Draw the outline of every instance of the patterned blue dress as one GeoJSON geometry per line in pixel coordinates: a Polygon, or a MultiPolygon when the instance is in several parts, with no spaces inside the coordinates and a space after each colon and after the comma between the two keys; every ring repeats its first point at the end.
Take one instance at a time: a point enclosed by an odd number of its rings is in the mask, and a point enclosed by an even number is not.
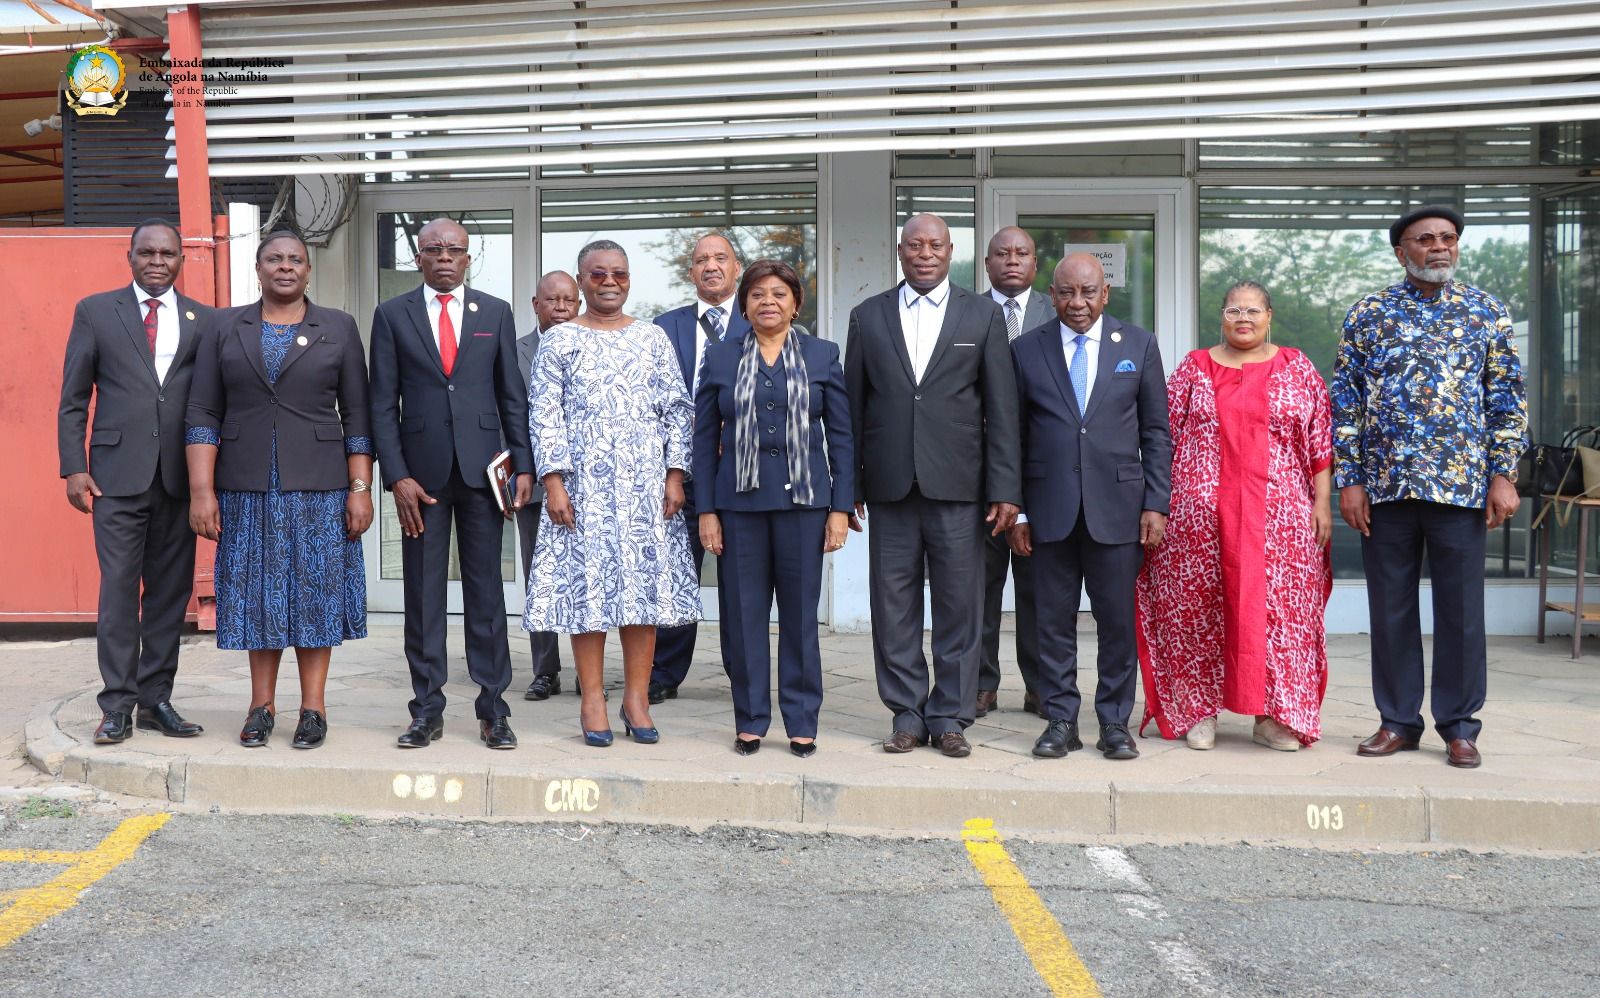
{"type": "Polygon", "coordinates": [[[701,618],[698,581],[683,512],[666,521],[661,515],[667,469],[689,469],[692,410],[674,349],[661,327],[637,320],[622,330],[598,331],[570,321],[544,332],[530,380],[530,428],[538,476],[559,472],[574,508],[576,529],[553,525],[546,504],[542,509],[523,624],[528,631],[591,633],[629,625],[678,626],[701,618]]]}
{"type": "MultiPolygon", "coordinates": [[[[346,489],[326,491],[280,491],[275,435],[268,492],[220,491],[221,532],[215,563],[218,648],[233,650],[267,650],[328,647],[366,636],[366,592],[361,540],[346,540],[345,517],[346,489]]],[[[275,383],[300,324],[279,325],[262,321],[262,358],[268,381],[275,383]]],[[[223,445],[215,429],[189,428],[185,442],[223,445]]],[[[372,440],[364,437],[346,437],[346,453],[372,454],[372,440]]]]}

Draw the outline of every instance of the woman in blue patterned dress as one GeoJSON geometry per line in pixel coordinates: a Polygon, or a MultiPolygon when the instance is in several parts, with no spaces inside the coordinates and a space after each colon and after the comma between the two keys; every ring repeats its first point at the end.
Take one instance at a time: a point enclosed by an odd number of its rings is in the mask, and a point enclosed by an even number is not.
{"type": "Polygon", "coordinates": [[[613,742],[601,683],[606,632],[618,627],[624,655],[624,691],[620,719],[635,741],[653,743],[660,738],[649,715],[648,689],[657,627],[682,625],[700,618],[698,583],[683,515],[684,479],[690,464],[691,406],[673,347],[662,328],[623,313],[629,289],[628,258],[619,245],[604,239],[585,246],[579,256],[577,274],[586,309],[578,318],[544,331],[530,381],[530,427],[537,471],[547,489],[529,583],[524,628],[569,633],[582,693],[581,724],[587,744],[600,748],[613,742]]]}
{"type": "Polygon", "coordinates": [[[284,648],[294,646],[301,684],[300,717],[292,745],[311,749],[323,743],[327,730],[324,691],[333,645],[366,635],[365,579],[360,537],[373,519],[367,373],[359,331],[348,313],[316,306],[304,296],[311,269],[304,241],[292,233],[277,232],[260,242],[255,266],[263,294],[259,302],[217,312],[200,340],[187,414],[186,450],[190,477],[190,523],[197,534],[217,542],[215,573],[218,647],[249,651],[253,699],[239,739],[245,747],[265,746],[274,726],[276,679],[284,648]]]}

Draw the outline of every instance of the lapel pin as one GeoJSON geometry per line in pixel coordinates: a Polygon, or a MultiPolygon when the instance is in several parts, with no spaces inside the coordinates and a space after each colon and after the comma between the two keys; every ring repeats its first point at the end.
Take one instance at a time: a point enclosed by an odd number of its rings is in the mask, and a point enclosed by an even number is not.
{"type": "Polygon", "coordinates": [[[196,318],[195,314],[192,310],[190,311],[186,311],[185,314],[186,319],[192,321],[196,318]]]}
{"type": "Polygon", "coordinates": [[[1110,336],[1111,341],[1115,343],[1119,343],[1122,338],[1120,332],[1112,332],[1110,336]]]}
{"type": "Polygon", "coordinates": [[[307,337],[303,335],[298,336],[296,341],[298,345],[303,347],[307,345],[309,341],[307,337]]]}
{"type": "Polygon", "coordinates": [[[468,302],[468,309],[473,312],[478,311],[478,304],[475,302],[468,302]]]}

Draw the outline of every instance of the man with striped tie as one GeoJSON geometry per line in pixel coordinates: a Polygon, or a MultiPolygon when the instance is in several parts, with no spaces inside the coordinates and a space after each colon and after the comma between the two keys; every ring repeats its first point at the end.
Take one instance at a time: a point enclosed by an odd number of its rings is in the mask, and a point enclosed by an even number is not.
{"type": "MultiPolygon", "coordinates": [[[[1016,629],[1015,642],[1018,666],[1024,686],[1023,710],[1039,713],[1037,690],[1038,650],[1034,618],[1035,601],[1030,560],[1012,557],[1006,535],[991,536],[986,530],[985,587],[976,716],[981,718],[996,707],[1001,676],[998,659],[1003,595],[1008,569],[1014,580],[1016,629]]],[[[1014,343],[1023,333],[1056,320],[1053,307],[1047,296],[1032,289],[1039,268],[1034,240],[1023,228],[1008,225],[997,232],[988,244],[985,260],[991,298],[1002,308],[1009,342],[1014,343]]]]}
{"type": "Polygon", "coordinates": [[[1111,293],[1100,261],[1089,254],[1072,254],[1059,263],[1049,289],[1059,320],[1019,336],[1012,346],[1020,402],[1023,470],[1023,509],[1009,535],[1013,552],[1031,558],[1036,591],[1044,597],[1035,620],[1041,666],[1037,687],[1047,726],[1032,749],[1036,756],[1058,758],[1082,747],[1078,727],[1076,623],[1081,588],[1086,585],[1097,627],[1098,650],[1095,707],[1100,733],[1097,748],[1109,759],[1134,759],[1139,751],[1128,728],[1138,676],[1134,614],[1134,585],[1145,549],[1161,543],[1169,507],[1171,454],[1164,370],[1156,339],[1150,332],[1103,314],[1111,293]]]}
{"type": "MultiPolygon", "coordinates": [[[[735,301],[742,265],[730,239],[719,232],[708,232],[697,240],[690,255],[689,277],[697,292],[697,301],[657,316],[653,322],[666,332],[675,349],[690,398],[694,397],[707,344],[729,337],[742,338],[751,327],[735,301]]],[[[649,695],[652,705],[677,697],[678,687],[688,674],[697,636],[697,623],[658,629],[649,695]]],[[[697,529],[691,528],[689,532],[694,563],[698,572],[704,556],[697,529]]],[[[686,490],[686,502],[681,512],[690,526],[698,523],[691,490],[686,490]]]]}

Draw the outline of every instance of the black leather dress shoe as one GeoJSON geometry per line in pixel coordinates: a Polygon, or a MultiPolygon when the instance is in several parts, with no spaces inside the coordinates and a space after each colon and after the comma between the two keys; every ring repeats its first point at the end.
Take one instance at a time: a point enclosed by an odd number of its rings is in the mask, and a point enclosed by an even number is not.
{"type": "Polygon", "coordinates": [[[532,682],[524,694],[524,699],[531,701],[542,701],[561,692],[561,683],[558,675],[539,675],[532,682]]]}
{"type": "Polygon", "coordinates": [[[267,706],[261,705],[251,709],[238,737],[244,747],[261,747],[266,745],[275,724],[274,714],[267,706]]]}
{"type": "Polygon", "coordinates": [[[1046,758],[1061,758],[1067,756],[1068,752],[1081,750],[1083,746],[1079,736],[1078,727],[1075,722],[1058,720],[1049,722],[1045,730],[1038,738],[1032,750],[1033,755],[1046,758]]]}
{"type": "Polygon", "coordinates": [[[324,715],[317,710],[301,709],[299,721],[291,744],[294,749],[313,749],[323,744],[327,733],[327,724],[324,715]]]}
{"type": "Polygon", "coordinates": [[[517,738],[511,728],[507,717],[498,717],[492,721],[480,720],[480,738],[491,749],[509,750],[517,747],[517,738]]]}
{"type": "Polygon", "coordinates": [[[648,688],[648,700],[650,704],[655,705],[670,699],[676,699],[678,695],[678,687],[668,687],[664,684],[652,680],[648,688]]]}
{"type": "Polygon", "coordinates": [[[120,743],[130,738],[133,730],[130,714],[118,711],[105,711],[94,733],[93,740],[95,744],[104,745],[120,743]]]}
{"type": "Polygon", "coordinates": [[[414,718],[409,727],[396,741],[400,748],[419,748],[427,746],[441,737],[443,732],[442,718],[437,717],[431,718],[414,718]]]}
{"type": "Polygon", "coordinates": [[[1124,725],[1110,724],[1101,727],[1101,735],[1097,743],[1097,747],[1107,759],[1118,760],[1130,760],[1138,757],[1139,753],[1135,740],[1124,725]]]}
{"type": "Polygon", "coordinates": [[[169,737],[195,737],[203,732],[203,727],[199,724],[187,721],[176,710],[168,700],[154,706],[139,706],[137,715],[136,726],[142,730],[155,730],[169,737]]]}

